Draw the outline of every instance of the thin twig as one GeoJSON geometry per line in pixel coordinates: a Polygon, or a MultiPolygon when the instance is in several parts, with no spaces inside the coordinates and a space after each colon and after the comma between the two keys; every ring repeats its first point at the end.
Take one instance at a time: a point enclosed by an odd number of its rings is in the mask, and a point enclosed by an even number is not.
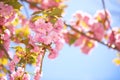
{"type": "Polygon", "coordinates": [[[37,3],[28,1],[26,0],[22,0],[20,1],[24,1],[29,4],[40,10],[43,10],[41,7],[37,6],[37,3]]]}
{"type": "Polygon", "coordinates": [[[46,52],[46,49],[42,55],[42,58],[40,64],[40,74],[42,74],[42,70],[44,57],[46,52]]]}
{"type": "Polygon", "coordinates": [[[12,60],[9,55],[6,49],[5,48],[1,43],[0,45],[0,49],[3,50],[7,58],[11,61],[12,60]]]}
{"type": "MultiPolygon", "coordinates": [[[[110,22],[107,16],[108,16],[106,11],[106,7],[105,2],[104,0],[101,0],[102,2],[103,7],[105,15],[105,23],[107,21],[109,25],[110,23],[110,22]]],[[[112,29],[111,24],[110,26],[111,31],[112,29]]],[[[104,23],[104,25],[105,25],[105,24],[104,23]]]]}

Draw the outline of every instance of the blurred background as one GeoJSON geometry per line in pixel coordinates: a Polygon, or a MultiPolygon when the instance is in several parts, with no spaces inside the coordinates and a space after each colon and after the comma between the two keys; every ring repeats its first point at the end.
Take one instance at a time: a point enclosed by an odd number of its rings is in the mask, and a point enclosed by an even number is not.
{"type": "MultiPolygon", "coordinates": [[[[116,66],[112,61],[116,56],[117,51],[110,49],[98,43],[97,45],[92,51],[89,55],[84,55],[86,54],[81,53],[79,47],[77,47],[66,45],[64,47],[57,58],[53,60],[49,60],[46,55],[44,59],[43,70],[43,75],[41,79],[42,80],[120,80],[120,66],[116,66]]],[[[72,18],[72,14],[77,11],[80,10],[92,14],[90,15],[94,15],[97,10],[99,10],[103,9],[102,2],[101,0],[68,0],[65,2],[68,6],[65,10],[64,20],[68,21],[72,18]]],[[[105,1],[106,9],[108,9],[109,10],[111,14],[112,20],[111,26],[114,27],[120,27],[120,0],[103,0],[105,1]]],[[[28,70],[32,72],[33,72],[33,69],[28,66],[28,70]]]]}

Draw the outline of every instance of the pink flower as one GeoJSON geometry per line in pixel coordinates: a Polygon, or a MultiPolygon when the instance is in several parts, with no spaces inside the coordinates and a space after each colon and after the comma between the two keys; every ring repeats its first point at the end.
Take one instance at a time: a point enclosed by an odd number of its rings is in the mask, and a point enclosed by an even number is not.
{"type": "Polygon", "coordinates": [[[40,71],[41,70],[37,69],[34,77],[34,80],[40,80],[41,76],[40,71]]]}
{"type": "Polygon", "coordinates": [[[4,55],[4,51],[2,50],[0,50],[0,57],[1,59],[4,55]]]}
{"type": "Polygon", "coordinates": [[[3,26],[5,23],[5,17],[0,17],[0,26],[3,26]]]}
{"type": "Polygon", "coordinates": [[[55,48],[56,50],[60,51],[63,47],[63,45],[64,45],[62,41],[58,41],[54,43],[56,44],[55,48]]]}
{"type": "Polygon", "coordinates": [[[86,41],[86,37],[85,37],[81,35],[76,41],[75,40],[74,46],[79,46],[83,44],[84,42],[85,39],[86,41]]]}
{"type": "Polygon", "coordinates": [[[4,40],[4,48],[8,51],[9,50],[10,40],[9,38],[8,40],[4,40]]]}
{"type": "Polygon", "coordinates": [[[50,34],[49,32],[49,36],[53,42],[55,42],[59,40],[59,35],[57,34],[60,34],[54,31],[53,30],[50,34]]]}
{"type": "Polygon", "coordinates": [[[81,51],[86,54],[88,54],[93,48],[95,46],[93,42],[91,41],[86,41],[86,43],[81,47],[81,51]]]}
{"type": "Polygon", "coordinates": [[[59,32],[63,29],[64,24],[62,20],[63,19],[58,19],[54,26],[54,31],[59,32]]]}
{"type": "Polygon", "coordinates": [[[44,36],[48,34],[53,28],[52,24],[50,22],[46,23],[44,19],[39,19],[32,24],[30,24],[30,28],[34,31],[38,33],[39,33],[40,36],[44,36]]]}
{"type": "Polygon", "coordinates": [[[24,73],[23,78],[22,76],[22,80],[30,80],[30,75],[28,73],[24,73]]]}
{"type": "Polygon", "coordinates": [[[9,76],[9,80],[14,80],[14,78],[10,73],[9,76]]]}
{"type": "Polygon", "coordinates": [[[109,33],[108,45],[111,45],[109,46],[114,45],[113,48],[115,45],[115,49],[116,47],[119,51],[120,49],[120,35],[119,30],[120,29],[116,28],[115,29],[114,28],[110,34],[109,33]]]}
{"type": "Polygon", "coordinates": [[[80,20],[82,19],[84,15],[83,16],[84,13],[80,11],[77,11],[74,15],[73,13],[73,17],[74,17],[80,20]]]}
{"type": "Polygon", "coordinates": [[[41,58],[42,60],[42,55],[41,54],[43,53],[40,53],[37,57],[36,66],[40,66],[41,58]]]}
{"type": "Polygon", "coordinates": [[[51,49],[49,54],[48,57],[50,59],[55,59],[58,55],[58,51],[55,49],[51,49]]]}
{"type": "Polygon", "coordinates": [[[64,34],[63,32],[65,42],[68,43],[70,42],[69,37],[69,33],[65,32],[64,34]]]}
{"type": "Polygon", "coordinates": [[[24,68],[20,67],[19,68],[18,66],[17,71],[12,72],[12,74],[10,76],[10,80],[20,79],[21,78],[23,80],[30,80],[30,75],[28,73],[24,72],[24,68]]]}
{"type": "Polygon", "coordinates": [[[92,16],[86,13],[79,11],[77,12],[76,12],[74,16],[76,19],[76,20],[72,22],[72,26],[77,29],[80,30],[84,31],[88,31],[90,27],[91,21],[93,21],[93,20],[92,16]]]}
{"type": "Polygon", "coordinates": [[[14,55],[13,60],[16,65],[20,60],[20,58],[16,55],[14,55]]]}
{"type": "Polygon", "coordinates": [[[10,36],[10,32],[7,28],[5,31],[4,29],[4,34],[0,37],[4,40],[8,40],[9,39],[11,35],[10,36]]]}
{"type": "Polygon", "coordinates": [[[60,4],[61,3],[54,0],[41,0],[41,8],[46,9],[54,7],[58,7],[60,4]]]}
{"type": "Polygon", "coordinates": [[[93,33],[95,38],[100,41],[103,39],[105,31],[104,32],[104,28],[102,24],[100,23],[96,23],[98,22],[92,24],[94,25],[91,26],[91,30],[93,33]]]}
{"type": "Polygon", "coordinates": [[[116,38],[115,44],[118,50],[120,50],[120,34],[116,34],[115,38],[116,38]]]}
{"type": "Polygon", "coordinates": [[[5,4],[2,2],[0,2],[0,13],[2,16],[6,16],[10,15],[13,11],[13,10],[12,6],[7,5],[9,4],[5,4]]]}
{"type": "Polygon", "coordinates": [[[40,48],[39,47],[35,45],[35,47],[34,45],[32,50],[31,48],[31,52],[39,52],[40,50],[40,48]]]}
{"type": "Polygon", "coordinates": [[[82,19],[88,26],[89,24],[89,23],[92,18],[92,16],[86,13],[85,12],[83,19],[82,19]]]}
{"type": "Polygon", "coordinates": [[[13,7],[7,4],[5,4],[2,2],[0,2],[0,13],[1,17],[4,17],[4,20],[3,18],[1,19],[0,20],[0,25],[3,24],[8,24],[6,23],[12,21],[15,17],[15,13],[13,7]],[[1,24],[1,22],[2,22],[2,23],[1,24]]]}
{"type": "Polygon", "coordinates": [[[111,20],[110,16],[111,16],[109,12],[110,11],[105,10],[107,11],[102,10],[98,10],[100,11],[97,11],[94,17],[96,17],[94,18],[98,20],[98,22],[101,22],[106,25],[104,27],[106,30],[110,28],[110,20],[111,22],[110,18],[111,20]]]}
{"type": "Polygon", "coordinates": [[[109,36],[109,41],[108,42],[110,45],[114,44],[116,40],[115,37],[115,33],[116,32],[112,31],[109,36]]]}
{"type": "Polygon", "coordinates": [[[43,36],[43,40],[42,38],[44,44],[48,45],[49,44],[52,42],[52,38],[48,35],[44,37],[43,36]]]}
{"type": "Polygon", "coordinates": [[[15,65],[14,61],[11,61],[9,64],[10,71],[13,72],[15,71],[15,65]]]}

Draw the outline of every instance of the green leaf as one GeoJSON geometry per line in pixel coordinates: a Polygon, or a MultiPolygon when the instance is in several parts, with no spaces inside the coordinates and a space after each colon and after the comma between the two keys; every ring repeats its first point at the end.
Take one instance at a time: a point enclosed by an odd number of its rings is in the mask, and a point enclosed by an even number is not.
{"type": "Polygon", "coordinates": [[[55,22],[59,19],[54,16],[50,21],[51,23],[55,24],[55,22]]]}
{"type": "Polygon", "coordinates": [[[76,40],[76,38],[71,38],[69,41],[69,45],[72,45],[76,40]]]}
{"type": "Polygon", "coordinates": [[[29,60],[27,62],[30,64],[35,64],[36,60],[36,57],[32,56],[29,56],[29,60]]]}
{"type": "Polygon", "coordinates": [[[32,17],[31,21],[33,22],[41,18],[41,16],[37,15],[36,15],[32,17]]]}
{"type": "Polygon", "coordinates": [[[2,0],[2,2],[4,2],[6,4],[13,6],[14,10],[15,9],[21,10],[19,9],[23,6],[17,1],[19,0],[2,0]]]}
{"type": "Polygon", "coordinates": [[[63,11],[63,9],[59,8],[53,8],[48,14],[48,16],[54,16],[61,17],[61,15],[63,11]]]}
{"type": "Polygon", "coordinates": [[[36,15],[42,13],[43,11],[41,9],[40,11],[36,11],[31,15],[36,15]]]}

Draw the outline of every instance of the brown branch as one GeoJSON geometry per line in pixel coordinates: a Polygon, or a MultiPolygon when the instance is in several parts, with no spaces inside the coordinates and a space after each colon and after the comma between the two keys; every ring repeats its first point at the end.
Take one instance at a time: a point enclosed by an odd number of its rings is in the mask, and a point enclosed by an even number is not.
{"type": "Polygon", "coordinates": [[[21,0],[21,3],[23,1],[35,7],[40,10],[43,10],[41,7],[37,6],[37,3],[28,1],[26,0],[21,0]]]}
{"type": "Polygon", "coordinates": [[[42,53],[42,58],[40,64],[40,74],[42,74],[42,72],[43,62],[46,50],[45,50],[43,54],[42,53]]]}
{"type": "Polygon", "coordinates": [[[101,44],[107,47],[115,50],[120,51],[116,46],[114,47],[110,46],[107,44],[101,41],[100,41],[97,39],[93,37],[87,35],[83,32],[80,31],[76,29],[70,25],[65,23],[65,25],[71,28],[71,29],[79,34],[80,34],[92,40],[96,41],[101,44]]]}
{"type": "MultiPolygon", "coordinates": [[[[106,11],[106,7],[105,2],[104,0],[101,0],[102,2],[103,7],[105,15],[105,22],[107,21],[110,25],[110,22],[107,16],[108,16],[106,11]]],[[[110,26],[111,31],[112,29],[111,24],[110,26]]],[[[105,27],[105,23],[104,24],[105,27]]]]}
{"type": "Polygon", "coordinates": [[[3,50],[7,58],[11,61],[12,60],[4,46],[1,44],[0,45],[0,49],[3,50]]]}

